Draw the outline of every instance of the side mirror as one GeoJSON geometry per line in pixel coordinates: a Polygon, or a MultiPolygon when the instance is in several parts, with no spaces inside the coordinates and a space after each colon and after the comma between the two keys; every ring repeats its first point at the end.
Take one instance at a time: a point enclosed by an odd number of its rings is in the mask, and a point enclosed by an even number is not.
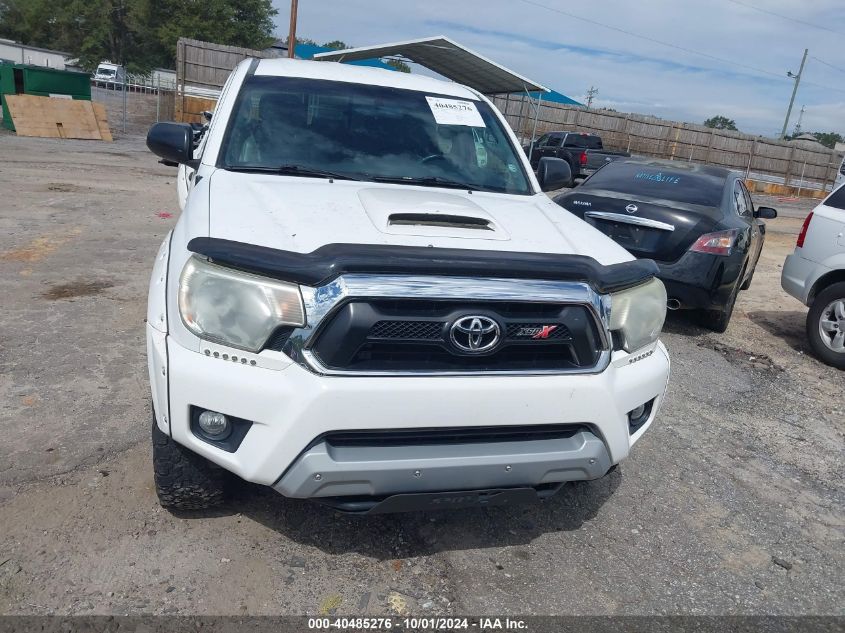
{"type": "Polygon", "coordinates": [[[778,213],[774,208],[766,207],[758,207],[754,213],[754,217],[761,219],[774,219],[778,217],[778,213]]]}
{"type": "Polygon", "coordinates": [[[548,157],[544,157],[539,160],[537,174],[537,178],[542,191],[551,191],[572,185],[572,173],[569,164],[563,159],[548,157]]]}
{"type": "Polygon", "coordinates": [[[164,160],[185,165],[193,169],[198,168],[199,160],[194,159],[193,154],[194,149],[193,142],[194,133],[190,124],[184,123],[161,122],[153,125],[148,132],[146,143],[149,149],[155,154],[164,160]]]}

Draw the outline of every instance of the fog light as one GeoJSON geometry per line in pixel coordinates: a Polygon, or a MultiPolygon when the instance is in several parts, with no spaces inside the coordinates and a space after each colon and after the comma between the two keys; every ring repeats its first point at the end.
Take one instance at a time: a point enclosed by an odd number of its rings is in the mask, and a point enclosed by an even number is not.
{"type": "Polygon", "coordinates": [[[216,439],[220,439],[230,431],[230,425],[228,420],[224,414],[211,411],[204,411],[199,415],[198,422],[200,429],[207,435],[216,439]]]}
{"type": "Polygon", "coordinates": [[[637,407],[628,413],[629,431],[632,434],[639,430],[648,420],[652,414],[654,399],[637,407]]]}
{"type": "Polygon", "coordinates": [[[646,409],[646,404],[643,404],[633,410],[629,413],[629,419],[634,422],[638,421],[645,413],[646,409]]]}

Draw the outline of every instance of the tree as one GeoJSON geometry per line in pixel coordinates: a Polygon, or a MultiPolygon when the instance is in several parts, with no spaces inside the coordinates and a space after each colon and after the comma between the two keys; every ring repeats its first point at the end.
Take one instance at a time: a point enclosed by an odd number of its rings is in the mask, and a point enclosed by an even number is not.
{"type": "Polygon", "coordinates": [[[717,115],[704,121],[703,125],[709,128],[730,130],[737,131],[738,129],[736,126],[735,121],[726,117],[721,115],[717,115]]]}
{"type": "Polygon", "coordinates": [[[323,44],[324,47],[336,50],[340,50],[347,49],[352,47],[348,45],[344,42],[339,40],[332,40],[334,41],[327,42],[323,44]]]}
{"type": "Polygon", "coordinates": [[[272,0],[203,0],[199,3],[182,0],[0,0],[0,37],[11,38],[26,44],[63,50],[78,58],[84,67],[91,68],[104,59],[126,65],[131,70],[144,71],[156,66],[174,67],[176,42],[179,36],[250,48],[266,48],[273,40],[273,18],[277,12],[272,5],[272,0]]]}
{"type": "Polygon", "coordinates": [[[404,62],[400,60],[396,59],[387,59],[385,62],[387,65],[392,67],[399,72],[410,73],[411,71],[410,67],[404,62]]]}
{"type": "Polygon", "coordinates": [[[834,132],[814,132],[813,135],[821,144],[831,149],[835,149],[835,144],[843,142],[843,136],[834,132]]]}

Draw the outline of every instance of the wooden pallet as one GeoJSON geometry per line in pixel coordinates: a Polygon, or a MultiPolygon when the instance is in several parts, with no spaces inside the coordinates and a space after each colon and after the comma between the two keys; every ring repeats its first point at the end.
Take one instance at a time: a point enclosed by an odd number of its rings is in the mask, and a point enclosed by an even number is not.
{"type": "Polygon", "coordinates": [[[21,94],[6,96],[6,102],[15,127],[16,133],[20,136],[98,140],[112,141],[104,107],[100,104],[94,104],[90,101],[47,97],[21,94]]]}

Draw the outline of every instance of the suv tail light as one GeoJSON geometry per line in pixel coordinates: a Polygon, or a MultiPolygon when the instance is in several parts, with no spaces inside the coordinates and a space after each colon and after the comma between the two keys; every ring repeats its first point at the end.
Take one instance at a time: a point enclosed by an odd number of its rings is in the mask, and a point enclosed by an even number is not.
{"type": "Polygon", "coordinates": [[[587,156],[586,152],[582,152],[580,155],[579,159],[580,163],[582,166],[587,164],[587,156]]]}
{"type": "Polygon", "coordinates": [[[796,246],[798,248],[803,248],[807,232],[808,232],[809,226],[813,216],[813,212],[810,212],[803,223],[802,228],[798,236],[796,246]]]}
{"type": "Polygon", "coordinates": [[[688,250],[694,252],[704,253],[724,256],[728,256],[732,253],[732,249],[739,233],[738,229],[729,230],[705,234],[699,237],[696,241],[688,250]]]}

